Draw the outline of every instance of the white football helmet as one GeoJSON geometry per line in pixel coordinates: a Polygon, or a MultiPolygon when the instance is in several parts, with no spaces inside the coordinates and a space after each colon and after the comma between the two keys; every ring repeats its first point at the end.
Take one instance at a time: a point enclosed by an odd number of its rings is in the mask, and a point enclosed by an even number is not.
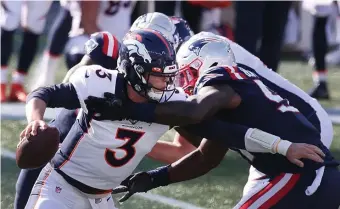
{"type": "Polygon", "coordinates": [[[230,45],[224,38],[214,34],[210,33],[200,33],[193,36],[186,42],[181,46],[177,53],[176,58],[179,68],[179,73],[176,79],[177,86],[182,86],[186,93],[191,94],[197,80],[198,76],[206,71],[210,68],[214,66],[236,66],[236,62],[234,54],[231,49],[230,45]]]}
{"type": "Polygon", "coordinates": [[[163,14],[163,13],[154,12],[152,13],[148,13],[141,16],[136,19],[132,25],[129,31],[133,31],[141,29],[151,29],[159,32],[168,39],[168,41],[172,44],[175,49],[177,49],[179,40],[179,36],[175,26],[172,21],[168,16],[163,14]]]}

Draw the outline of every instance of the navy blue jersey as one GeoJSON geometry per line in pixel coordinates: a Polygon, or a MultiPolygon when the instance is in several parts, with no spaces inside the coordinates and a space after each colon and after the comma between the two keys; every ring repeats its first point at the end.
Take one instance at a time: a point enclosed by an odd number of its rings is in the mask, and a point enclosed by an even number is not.
{"type": "MultiPolygon", "coordinates": [[[[243,69],[251,72],[255,74],[261,78],[262,83],[272,90],[279,93],[282,98],[288,99],[290,104],[299,110],[299,112],[307,118],[314,126],[316,128],[320,131],[320,122],[316,116],[316,111],[309,102],[312,99],[304,94],[306,93],[299,89],[298,89],[291,83],[281,79],[282,77],[277,74],[275,74],[268,72],[262,72],[262,70],[260,74],[254,69],[246,65],[238,63],[238,67],[241,71],[243,69]],[[286,82],[284,83],[274,83],[276,82],[286,82]],[[274,76],[279,78],[275,80],[274,76]],[[297,91],[300,90],[300,92],[297,91]]],[[[264,69],[269,70],[270,69],[264,69]]]]}
{"type": "Polygon", "coordinates": [[[111,69],[115,69],[117,66],[117,61],[119,52],[120,44],[117,39],[113,35],[108,32],[99,32],[91,35],[90,39],[85,43],[85,53],[91,58],[94,63],[104,67],[104,68],[111,69]]]}
{"type": "MultiPolygon", "coordinates": [[[[248,69],[233,67],[213,67],[203,74],[197,81],[194,93],[198,92],[201,87],[222,84],[227,84],[237,92],[242,99],[241,104],[236,109],[220,111],[217,116],[219,119],[233,123],[244,125],[250,127],[254,127],[278,136],[286,140],[297,143],[307,143],[315,145],[321,148],[327,156],[325,162],[326,164],[337,165],[327,148],[322,143],[320,139],[320,133],[300,112],[297,108],[291,105],[289,101],[283,96],[288,92],[282,93],[286,90],[280,88],[277,93],[264,84],[269,82],[248,69]]],[[[300,172],[302,170],[288,161],[284,156],[277,154],[273,155],[260,153],[249,153],[245,154],[245,151],[238,150],[253,166],[262,172],[268,174],[275,174],[283,172],[293,173],[300,172]]],[[[318,169],[322,164],[306,160],[305,163],[305,169],[318,169]]]]}

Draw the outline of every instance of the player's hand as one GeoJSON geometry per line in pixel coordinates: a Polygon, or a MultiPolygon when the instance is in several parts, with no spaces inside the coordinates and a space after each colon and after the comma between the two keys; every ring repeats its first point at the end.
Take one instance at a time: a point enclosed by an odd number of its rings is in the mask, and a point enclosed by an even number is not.
{"type": "Polygon", "coordinates": [[[32,120],[20,134],[20,139],[27,138],[29,138],[30,135],[35,136],[37,133],[38,128],[42,129],[43,130],[47,128],[48,126],[45,121],[41,120],[34,120],[33,122],[32,120]]]}
{"type": "Polygon", "coordinates": [[[304,163],[300,160],[303,159],[307,159],[312,160],[316,162],[322,163],[323,161],[323,157],[325,157],[325,155],[320,148],[317,147],[313,145],[302,143],[292,143],[290,147],[288,148],[286,156],[288,160],[292,163],[298,165],[296,166],[303,167],[304,165],[304,163]]]}
{"type": "Polygon", "coordinates": [[[154,188],[155,188],[152,181],[152,178],[148,173],[144,172],[140,172],[133,175],[131,175],[121,183],[122,184],[114,189],[113,188],[112,194],[117,194],[125,192],[127,192],[123,197],[119,199],[119,202],[123,202],[130,198],[133,194],[141,192],[146,192],[154,188]]]}
{"type": "Polygon", "coordinates": [[[96,120],[122,120],[124,117],[125,119],[124,114],[123,103],[121,99],[117,98],[114,94],[107,92],[104,93],[104,98],[95,97],[93,96],[89,96],[85,101],[86,106],[89,111],[94,114],[93,118],[96,120]]]}

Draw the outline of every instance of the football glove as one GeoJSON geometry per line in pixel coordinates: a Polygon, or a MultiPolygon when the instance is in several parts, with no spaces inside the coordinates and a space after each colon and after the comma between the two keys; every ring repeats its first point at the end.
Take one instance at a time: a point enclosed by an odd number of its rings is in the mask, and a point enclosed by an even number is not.
{"type": "Polygon", "coordinates": [[[147,172],[139,172],[135,174],[131,175],[121,183],[122,184],[114,189],[113,188],[112,194],[116,194],[120,193],[127,192],[123,197],[119,199],[119,202],[123,202],[130,198],[133,194],[141,192],[146,192],[150,190],[161,186],[165,186],[169,184],[171,182],[169,181],[168,168],[170,166],[164,166],[153,170],[151,170],[147,172]]]}
{"type": "Polygon", "coordinates": [[[93,96],[89,96],[85,101],[86,106],[89,111],[93,116],[94,120],[121,120],[125,118],[125,109],[123,106],[123,101],[115,96],[116,95],[108,92],[104,92],[104,98],[101,98],[93,96]]]}

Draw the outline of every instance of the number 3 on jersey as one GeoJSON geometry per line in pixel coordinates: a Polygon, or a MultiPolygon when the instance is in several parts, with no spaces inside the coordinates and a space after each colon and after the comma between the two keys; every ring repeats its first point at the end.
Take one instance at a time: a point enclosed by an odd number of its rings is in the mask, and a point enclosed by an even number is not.
{"type": "Polygon", "coordinates": [[[126,129],[118,128],[117,132],[116,133],[116,139],[121,140],[125,140],[126,142],[125,144],[121,146],[116,148],[117,149],[122,150],[125,152],[125,156],[121,158],[117,158],[116,156],[116,152],[113,150],[107,148],[105,152],[105,159],[108,164],[113,167],[119,167],[123,166],[129,162],[135,155],[136,151],[134,146],[142,137],[145,133],[146,132],[134,131],[126,129]]]}

